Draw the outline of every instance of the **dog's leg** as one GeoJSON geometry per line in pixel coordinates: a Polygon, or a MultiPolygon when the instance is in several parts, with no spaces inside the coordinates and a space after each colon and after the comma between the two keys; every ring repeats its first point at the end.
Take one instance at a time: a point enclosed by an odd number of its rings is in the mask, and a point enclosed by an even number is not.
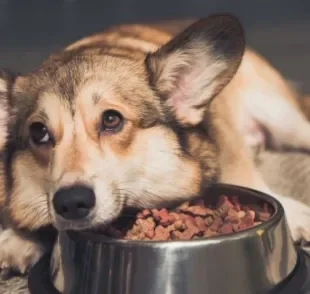
{"type": "Polygon", "coordinates": [[[293,240],[296,242],[303,240],[310,242],[310,207],[296,200],[276,194],[268,189],[267,192],[274,197],[281,203],[284,208],[288,225],[290,229],[292,236],[293,240]]]}
{"type": "Polygon", "coordinates": [[[0,233],[0,268],[2,275],[9,275],[12,273],[24,274],[38,261],[40,257],[50,249],[50,245],[46,240],[42,239],[36,234],[27,234],[19,232],[11,228],[7,228],[0,233]]]}
{"type": "Polygon", "coordinates": [[[285,211],[287,221],[294,241],[297,242],[304,240],[308,242],[310,241],[310,207],[298,201],[275,193],[271,191],[263,181],[258,173],[254,171],[249,170],[243,170],[243,174],[247,174],[247,178],[242,176],[242,170],[237,168],[237,175],[230,174],[228,179],[223,179],[222,182],[239,185],[252,188],[261,191],[270,195],[277,199],[282,205],[285,211]],[[250,181],[245,182],[248,178],[250,181]],[[249,175],[253,175],[250,179],[249,175]]]}
{"type": "Polygon", "coordinates": [[[257,89],[256,93],[248,93],[245,99],[245,104],[246,110],[252,118],[258,122],[268,133],[271,145],[275,148],[284,148],[293,149],[310,150],[310,124],[301,112],[286,100],[278,96],[278,93],[270,92],[266,89],[257,89]]]}
{"type": "MultiPolygon", "coordinates": [[[[288,223],[288,225],[291,231],[293,239],[297,242],[303,239],[310,242],[310,207],[300,202],[277,194],[271,191],[267,185],[263,180],[260,174],[256,169],[251,153],[241,141],[240,143],[238,135],[230,139],[233,140],[234,144],[228,144],[230,140],[222,142],[222,152],[220,155],[221,166],[223,166],[220,178],[220,182],[248,187],[260,191],[264,192],[273,196],[283,205],[288,223]],[[225,148],[225,146],[229,146],[229,148],[225,148]]],[[[219,137],[225,141],[233,132],[229,131],[225,133],[222,129],[223,136],[219,137]]]]}
{"type": "MultiPolygon", "coordinates": [[[[253,107],[252,110],[257,109],[256,116],[273,137],[273,147],[280,148],[296,148],[310,151],[310,125],[304,117],[293,107],[283,99],[279,99],[278,97],[272,97],[275,108],[269,108],[266,99],[262,97],[258,98],[251,102],[253,107]],[[285,117],[281,117],[283,112],[285,117]]],[[[255,180],[254,188],[272,195],[283,205],[287,219],[294,241],[298,241],[303,240],[310,241],[310,207],[296,200],[273,193],[266,185],[258,180],[255,180]]],[[[256,137],[259,140],[250,142],[253,143],[264,145],[264,141],[260,135],[256,137]]],[[[245,141],[247,145],[253,148],[254,144],[249,144],[249,141],[245,141]]],[[[252,135],[255,137],[255,131],[252,135]]],[[[249,185],[253,188],[253,184],[249,185]]]]}
{"type": "Polygon", "coordinates": [[[283,148],[292,149],[310,150],[310,124],[306,117],[302,112],[298,98],[298,94],[276,69],[264,59],[250,51],[247,51],[242,62],[240,69],[232,82],[225,91],[227,96],[234,94],[234,101],[240,101],[239,106],[234,106],[236,109],[237,122],[247,144],[250,146],[257,144],[264,144],[268,135],[268,143],[274,148],[279,149],[283,148]]]}
{"type": "Polygon", "coordinates": [[[278,200],[282,205],[284,209],[289,228],[291,232],[293,240],[296,242],[303,240],[309,242],[310,240],[310,207],[298,201],[278,194],[273,192],[264,182],[260,174],[254,171],[253,174],[253,179],[255,179],[255,183],[248,185],[251,187],[268,194],[272,196],[278,200]]]}

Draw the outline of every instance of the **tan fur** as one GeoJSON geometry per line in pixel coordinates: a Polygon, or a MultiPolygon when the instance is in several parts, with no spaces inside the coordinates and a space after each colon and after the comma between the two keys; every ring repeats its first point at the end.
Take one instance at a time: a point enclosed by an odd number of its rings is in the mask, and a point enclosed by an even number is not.
{"type": "Polygon", "coordinates": [[[300,107],[300,108],[310,122],[310,96],[308,95],[307,95],[298,101],[300,101],[299,105],[300,107]]]}
{"type": "Polygon", "coordinates": [[[117,46],[126,47],[147,53],[151,51],[155,51],[159,46],[169,41],[171,37],[169,34],[141,25],[124,25],[114,29],[112,28],[104,33],[91,36],[78,41],[68,46],[65,50],[69,51],[74,50],[81,48],[85,46],[94,45],[99,46],[97,45],[113,44],[117,46]],[[134,36],[125,36],[129,34],[134,36]]]}
{"type": "Polygon", "coordinates": [[[46,170],[42,168],[32,156],[26,153],[18,155],[12,167],[15,181],[11,194],[11,198],[7,209],[12,218],[19,228],[27,228],[31,230],[39,229],[41,227],[50,223],[50,215],[47,208],[48,202],[48,198],[45,192],[49,185],[46,170]],[[29,205],[31,202],[31,209],[29,209],[29,205]],[[31,180],[36,177],[36,181],[31,180]]]}
{"type": "MultiPolygon", "coordinates": [[[[9,119],[8,108],[9,110],[9,102],[7,98],[7,87],[8,87],[6,78],[7,78],[5,74],[3,74],[3,79],[1,79],[2,75],[0,70],[0,135],[0,153],[3,157],[3,151],[5,147],[7,140],[8,133],[7,126],[9,119]]],[[[4,171],[4,164],[3,160],[0,160],[0,192],[0,204],[0,208],[4,206],[5,202],[6,194],[5,196],[6,187],[4,171]]]]}
{"type": "MultiPolygon", "coordinates": [[[[97,34],[78,41],[45,60],[38,69],[17,79],[12,87],[13,128],[9,131],[18,137],[12,139],[14,153],[10,163],[11,188],[9,196],[2,192],[0,203],[7,213],[10,221],[15,228],[35,231],[43,226],[51,224],[59,230],[70,229],[78,230],[99,227],[119,216],[125,207],[155,207],[171,201],[188,199],[200,192],[201,186],[220,181],[271,192],[257,171],[251,153],[253,145],[264,143],[263,125],[271,135],[271,146],[278,148],[299,148],[310,149],[310,126],[301,112],[296,101],[297,94],[290,88],[282,76],[265,60],[249,49],[244,52],[244,38],[239,23],[228,16],[211,18],[196,23],[180,35],[173,36],[194,21],[176,24],[168,23],[164,26],[154,24],[146,25],[128,25],[112,28],[103,33],[97,34]],[[70,221],[59,216],[53,207],[53,196],[60,188],[81,184],[92,187],[96,196],[96,205],[88,217],[82,220],[70,221]],[[36,121],[44,123],[52,135],[55,145],[37,146],[29,141],[29,126],[36,121]],[[110,109],[120,112],[124,118],[123,128],[115,133],[103,133],[100,128],[103,112],[110,109]],[[285,115],[293,115],[292,125],[281,125],[282,110],[285,115]],[[279,106],[276,112],[271,112],[268,103],[279,106]],[[248,130],[251,123],[256,131],[248,130]]],[[[285,207],[294,239],[310,236],[310,231],[301,236],[301,227],[310,228],[310,210],[301,204],[287,200],[279,195],[275,195],[285,207]],[[292,216],[296,213],[301,216],[298,220],[292,216]]],[[[0,265],[6,262],[0,243],[0,265]]],[[[0,119],[7,124],[7,112],[0,119]]],[[[22,258],[21,267],[27,262],[28,258],[22,258]]],[[[0,78],[2,88],[6,85],[0,78]]]]}
{"type": "Polygon", "coordinates": [[[247,50],[240,67],[232,82],[223,90],[222,95],[229,97],[234,94],[234,99],[227,99],[231,104],[229,109],[233,109],[234,113],[232,117],[234,124],[238,127],[240,132],[244,134],[246,126],[249,122],[249,114],[257,120],[269,131],[273,137],[271,143],[272,147],[279,148],[294,146],[296,148],[305,149],[309,149],[308,123],[299,106],[298,100],[298,94],[281,75],[278,71],[271,66],[264,58],[251,50],[247,50]],[[264,104],[267,108],[268,103],[270,108],[273,108],[274,116],[278,116],[277,121],[267,118],[263,120],[261,118],[264,114],[259,115],[260,110],[264,104]],[[299,129],[290,128],[287,124],[294,126],[299,126],[299,129]],[[296,117],[291,117],[293,112],[296,117]],[[285,116],[289,120],[283,120],[285,116]],[[294,122],[298,119],[298,123],[294,122]],[[294,121],[293,125],[290,121],[294,121]]]}
{"type": "Polygon", "coordinates": [[[27,239],[24,235],[20,235],[15,231],[11,229],[7,229],[2,232],[0,236],[0,242],[3,247],[1,254],[1,269],[17,268],[23,274],[25,274],[27,270],[37,262],[41,256],[45,253],[45,249],[43,245],[33,239],[27,239]]]}

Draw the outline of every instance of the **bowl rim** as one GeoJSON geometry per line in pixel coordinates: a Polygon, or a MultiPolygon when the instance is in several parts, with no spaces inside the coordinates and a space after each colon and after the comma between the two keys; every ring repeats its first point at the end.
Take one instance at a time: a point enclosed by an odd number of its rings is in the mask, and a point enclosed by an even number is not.
{"type": "Polygon", "coordinates": [[[222,183],[217,183],[207,186],[205,191],[210,190],[231,189],[236,192],[247,193],[264,201],[273,207],[274,212],[270,219],[260,224],[245,230],[233,233],[219,235],[208,238],[204,238],[193,240],[171,240],[167,241],[137,240],[127,240],[108,237],[102,234],[95,234],[83,231],[73,231],[69,230],[65,232],[76,242],[84,242],[99,243],[109,245],[117,245],[125,247],[181,247],[179,248],[185,247],[204,246],[226,242],[233,241],[237,239],[240,240],[261,234],[278,224],[285,215],[283,206],[276,198],[264,192],[242,186],[222,183]]]}

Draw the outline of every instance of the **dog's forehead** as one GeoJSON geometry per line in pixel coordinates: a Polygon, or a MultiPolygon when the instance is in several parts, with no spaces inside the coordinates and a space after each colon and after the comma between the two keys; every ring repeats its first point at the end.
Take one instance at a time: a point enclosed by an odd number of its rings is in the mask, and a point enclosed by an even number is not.
{"type": "Polygon", "coordinates": [[[149,118],[153,120],[155,116],[161,116],[161,108],[160,101],[150,86],[143,60],[139,60],[105,55],[100,56],[75,56],[65,62],[61,60],[54,63],[46,63],[41,67],[39,71],[29,76],[29,86],[26,91],[28,96],[33,101],[32,105],[34,111],[41,107],[45,104],[50,105],[49,103],[41,103],[44,101],[57,98],[59,104],[71,109],[73,114],[78,104],[83,105],[99,106],[105,103],[112,105],[121,105],[132,110],[138,115],[149,118]]]}
{"type": "Polygon", "coordinates": [[[114,90],[137,91],[140,89],[145,91],[149,88],[144,65],[140,60],[135,60],[106,55],[85,56],[81,55],[77,55],[68,60],[58,60],[52,65],[52,61],[44,63],[40,69],[36,74],[32,75],[33,84],[45,90],[52,91],[62,96],[67,99],[74,99],[74,93],[86,85],[88,86],[92,83],[97,84],[102,83],[114,88],[114,90]]]}
{"type": "Polygon", "coordinates": [[[83,69],[83,71],[80,75],[80,83],[77,85],[75,98],[90,100],[91,98],[95,103],[100,101],[124,103],[129,106],[138,107],[145,102],[157,104],[158,100],[151,88],[149,84],[143,63],[135,61],[111,57],[105,57],[94,63],[91,68],[83,69]]]}

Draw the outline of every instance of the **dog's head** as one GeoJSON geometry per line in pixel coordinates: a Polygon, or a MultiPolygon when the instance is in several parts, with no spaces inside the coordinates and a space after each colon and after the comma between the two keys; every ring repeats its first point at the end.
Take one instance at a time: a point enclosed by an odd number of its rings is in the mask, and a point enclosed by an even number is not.
{"type": "Polygon", "coordinates": [[[206,18],[195,23],[159,49],[141,59],[97,48],[67,51],[50,57],[34,72],[11,79],[3,75],[0,80],[0,97],[10,110],[9,115],[0,113],[0,118],[8,127],[9,138],[6,147],[5,170],[8,195],[6,199],[7,210],[10,217],[20,228],[36,229],[53,223],[58,229],[86,229],[102,225],[118,217],[124,207],[153,207],[168,201],[182,200],[195,196],[199,191],[202,183],[215,181],[218,172],[216,148],[208,131],[201,124],[211,99],[218,94],[234,75],[240,64],[244,50],[244,34],[239,22],[232,17],[225,15],[206,18]]]}

